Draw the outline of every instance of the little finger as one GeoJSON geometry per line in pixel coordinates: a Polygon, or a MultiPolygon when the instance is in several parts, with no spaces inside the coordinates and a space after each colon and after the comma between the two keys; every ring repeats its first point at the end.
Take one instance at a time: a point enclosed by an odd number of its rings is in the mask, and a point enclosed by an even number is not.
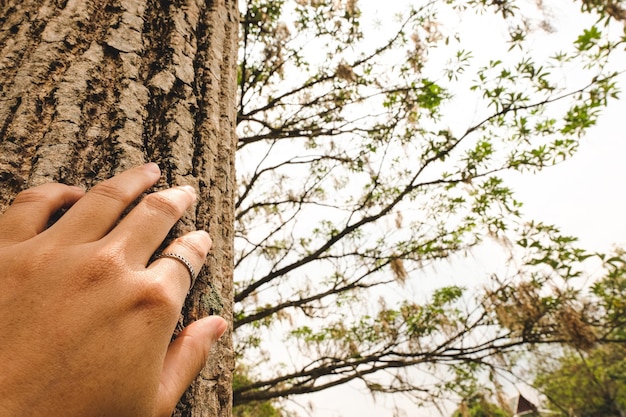
{"type": "Polygon", "coordinates": [[[165,358],[157,402],[157,417],[170,416],[176,404],[194,379],[206,364],[211,347],[223,334],[228,326],[225,320],[216,316],[211,316],[192,323],[180,332],[175,340],[170,344],[165,358]]]}

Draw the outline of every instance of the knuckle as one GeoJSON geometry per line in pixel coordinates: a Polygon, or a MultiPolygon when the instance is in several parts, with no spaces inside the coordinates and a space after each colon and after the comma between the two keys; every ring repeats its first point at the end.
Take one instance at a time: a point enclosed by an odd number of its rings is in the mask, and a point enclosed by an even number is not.
{"type": "Polygon", "coordinates": [[[161,311],[175,313],[175,311],[178,307],[176,299],[167,280],[161,277],[155,277],[152,279],[142,281],[137,293],[137,304],[145,308],[153,309],[155,308],[161,311]]]}
{"type": "Polygon", "coordinates": [[[37,282],[37,278],[45,274],[49,276],[54,272],[54,266],[56,262],[57,254],[47,248],[35,247],[30,246],[29,249],[29,258],[27,259],[20,253],[13,248],[5,249],[2,253],[3,277],[7,283],[16,282],[26,285],[37,282]]]}
{"type": "Polygon", "coordinates": [[[13,205],[27,204],[36,203],[42,203],[47,201],[50,193],[47,193],[44,186],[40,186],[42,187],[38,187],[25,190],[18,193],[13,202],[13,205]]]}
{"type": "Polygon", "coordinates": [[[199,258],[200,260],[204,260],[207,257],[208,249],[204,247],[202,243],[194,239],[180,237],[176,239],[176,243],[183,247],[185,251],[189,252],[193,256],[199,258]]]}
{"type": "Polygon", "coordinates": [[[182,215],[181,211],[173,200],[158,192],[147,195],[144,199],[144,202],[149,208],[167,216],[168,217],[177,219],[182,215]]]}
{"type": "Polygon", "coordinates": [[[104,198],[127,204],[131,202],[132,198],[131,194],[124,189],[113,184],[107,181],[105,181],[94,186],[89,192],[93,195],[104,197],[104,198]]]}
{"type": "Polygon", "coordinates": [[[78,285],[91,287],[100,283],[108,282],[112,279],[123,277],[128,274],[128,269],[124,260],[125,258],[121,252],[121,248],[105,246],[95,251],[90,255],[89,262],[85,262],[80,269],[80,271],[75,275],[81,279],[76,279],[78,285]]]}

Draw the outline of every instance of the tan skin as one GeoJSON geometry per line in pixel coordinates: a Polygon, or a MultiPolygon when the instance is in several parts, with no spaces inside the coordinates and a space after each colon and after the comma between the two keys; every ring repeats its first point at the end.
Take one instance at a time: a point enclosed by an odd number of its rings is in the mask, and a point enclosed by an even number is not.
{"type": "MultiPolygon", "coordinates": [[[[160,172],[154,163],[127,171],[99,184],[85,194],[81,189],[60,184],[46,184],[20,193],[10,208],[0,216],[0,416],[71,416],[152,417],[170,416],[178,400],[206,362],[211,346],[226,331],[227,323],[220,317],[209,317],[190,324],[170,343],[190,282],[189,273],[183,264],[172,258],[161,258],[146,266],[170,229],[195,200],[195,193],[189,187],[175,187],[148,195],[117,224],[124,210],[159,179],[160,172]],[[50,216],[62,208],[70,208],[54,225],[46,229],[50,216]]],[[[190,261],[196,271],[200,269],[212,244],[207,232],[195,231],[178,238],[165,251],[179,254],[190,261]]]]}

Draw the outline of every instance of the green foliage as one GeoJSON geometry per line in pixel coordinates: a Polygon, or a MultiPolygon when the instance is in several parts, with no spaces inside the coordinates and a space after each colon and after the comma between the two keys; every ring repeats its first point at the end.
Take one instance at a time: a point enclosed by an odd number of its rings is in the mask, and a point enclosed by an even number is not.
{"type": "Polygon", "coordinates": [[[576,415],[594,417],[615,417],[622,416],[626,410],[626,348],[623,343],[626,332],[626,274],[624,254],[623,250],[617,250],[614,254],[599,255],[603,262],[605,274],[593,284],[582,306],[587,312],[583,317],[587,328],[593,325],[594,339],[588,343],[571,343],[569,347],[564,349],[562,354],[555,356],[554,351],[547,351],[547,358],[542,361],[535,358],[536,368],[535,386],[548,398],[548,405],[557,415],[568,416],[576,415]]]}
{"type": "Polygon", "coordinates": [[[626,255],[623,250],[618,250],[614,254],[602,257],[607,273],[605,277],[597,282],[592,287],[592,292],[597,298],[597,304],[601,317],[599,320],[608,324],[605,331],[604,337],[608,339],[622,340],[626,335],[626,255]]]}
{"type": "Polygon", "coordinates": [[[280,411],[273,407],[269,401],[266,401],[258,403],[254,402],[233,407],[233,417],[283,417],[280,411]]]}
{"type": "Polygon", "coordinates": [[[452,415],[452,417],[513,417],[512,413],[493,403],[488,401],[484,394],[478,393],[462,401],[459,407],[452,415]]]}
{"type": "MultiPolygon", "coordinates": [[[[289,414],[278,407],[271,401],[260,401],[258,402],[252,402],[235,406],[233,408],[233,417],[288,417],[289,414]]],[[[237,389],[241,386],[249,385],[251,381],[247,375],[245,375],[246,371],[245,368],[239,367],[233,376],[233,389],[237,389]]]]}
{"type": "Polygon", "coordinates": [[[621,417],[626,410],[626,349],[619,345],[603,345],[586,352],[569,351],[548,369],[537,376],[535,383],[548,399],[550,408],[558,415],[564,416],[609,417],[621,417]]]}
{"type": "Polygon", "coordinates": [[[344,350],[350,352],[352,357],[363,357],[367,353],[374,351],[382,342],[391,345],[401,345],[403,340],[414,346],[425,342],[427,337],[444,328],[455,328],[463,316],[454,304],[462,296],[463,290],[458,287],[445,287],[437,290],[433,295],[431,301],[421,305],[405,301],[399,308],[382,308],[375,317],[362,316],[358,323],[348,324],[341,320],[333,323],[325,322],[321,329],[315,331],[308,326],[297,327],[291,331],[291,336],[304,343],[305,349],[312,349],[314,345],[320,345],[329,341],[344,350]]]}

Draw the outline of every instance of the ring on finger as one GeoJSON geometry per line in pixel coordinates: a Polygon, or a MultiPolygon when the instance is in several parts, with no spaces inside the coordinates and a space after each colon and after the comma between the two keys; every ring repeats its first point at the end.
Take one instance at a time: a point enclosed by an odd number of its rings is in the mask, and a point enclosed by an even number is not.
{"type": "Polygon", "coordinates": [[[184,265],[187,269],[189,273],[191,280],[189,291],[192,289],[195,283],[197,276],[194,269],[192,264],[186,258],[176,253],[166,252],[159,255],[154,259],[169,258],[174,259],[178,261],[184,265]]]}

